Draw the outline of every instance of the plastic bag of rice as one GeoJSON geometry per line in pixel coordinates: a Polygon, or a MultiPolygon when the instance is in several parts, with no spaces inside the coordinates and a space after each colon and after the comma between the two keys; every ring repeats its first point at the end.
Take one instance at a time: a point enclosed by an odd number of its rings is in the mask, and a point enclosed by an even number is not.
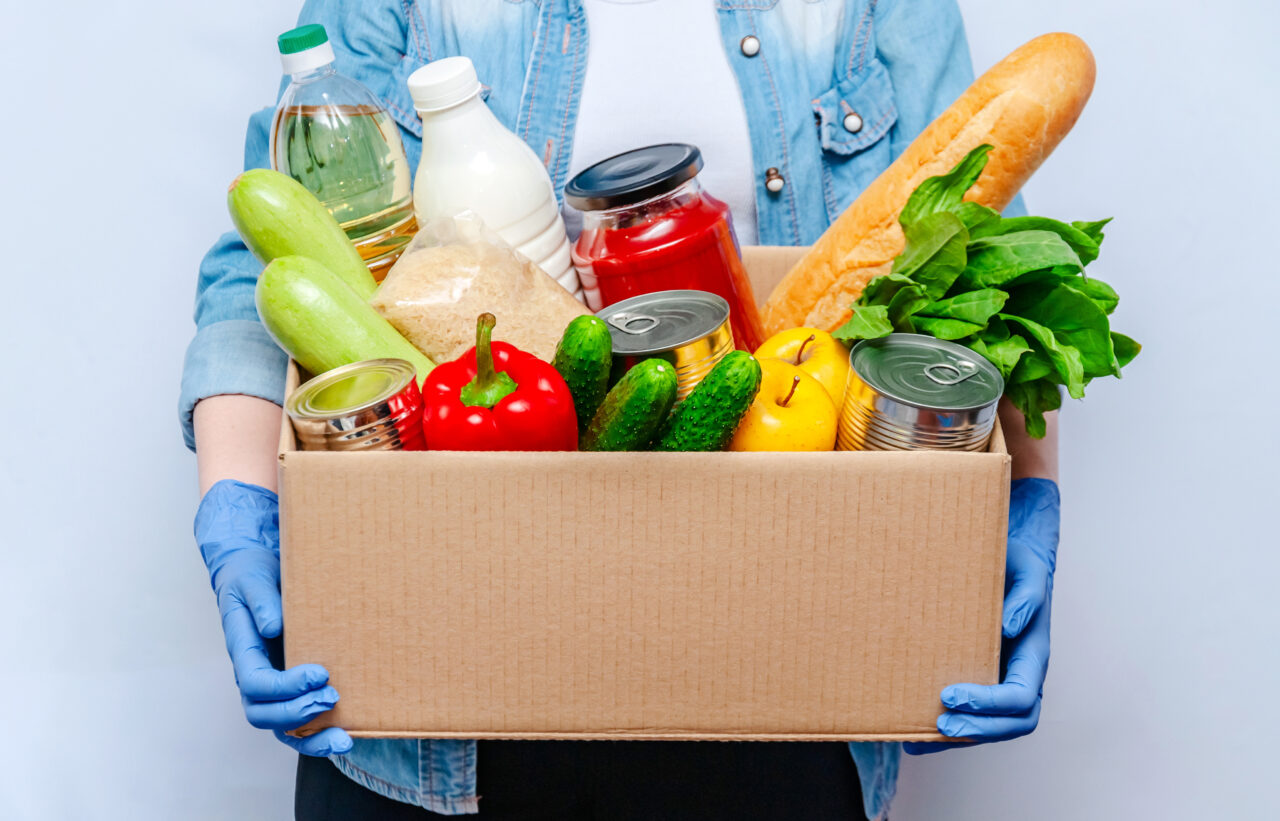
{"type": "Polygon", "coordinates": [[[450,219],[434,220],[422,227],[389,272],[370,301],[378,313],[427,356],[440,363],[454,360],[475,344],[476,319],[481,313],[490,312],[498,318],[493,337],[550,362],[566,325],[575,317],[590,311],[533,262],[514,251],[497,234],[486,229],[478,217],[469,212],[450,219]]]}

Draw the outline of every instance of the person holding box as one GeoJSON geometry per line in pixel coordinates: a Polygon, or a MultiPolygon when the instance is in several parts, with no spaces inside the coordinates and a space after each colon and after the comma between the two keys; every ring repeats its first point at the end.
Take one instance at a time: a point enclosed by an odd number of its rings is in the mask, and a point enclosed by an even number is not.
{"type": "MultiPolygon", "coordinates": [[[[571,174],[606,156],[647,143],[683,140],[701,146],[709,186],[731,205],[739,237],[745,244],[810,245],[974,80],[962,21],[955,0],[775,0],[768,2],[656,0],[551,0],[535,3],[465,0],[418,2],[310,0],[298,19],[326,26],[339,70],[377,93],[399,127],[412,168],[419,162],[421,129],[405,84],[410,73],[433,59],[464,54],[475,63],[492,112],[541,156],[559,196],[571,174]]],[[[478,813],[483,818],[884,818],[894,795],[901,746],[881,743],[492,742],[352,738],[336,727],[300,739],[285,734],[333,707],[339,697],[323,667],[308,663],[281,671],[271,659],[283,627],[279,589],[276,458],[286,359],[259,323],[252,294],[261,265],[233,232],[211,248],[200,268],[195,313],[197,332],[187,352],[180,405],[185,442],[197,452],[202,500],[195,522],[196,539],[209,569],[247,719],[300,752],[295,802],[297,819],[407,819],[478,813]]],[[[1019,413],[1006,404],[1000,409],[1013,464],[1004,627],[1007,674],[999,686],[956,684],[943,690],[939,732],[976,743],[1016,738],[1035,730],[1049,653],[1049,617],[1059,518],[1056,414],[1050,414],[1045,438],[1029,439],[1019,413]]],[[[250,117],[244,167],[267,167],[271,108],[250,117]]],[[[908,745],[907,752],[929,752],[956,744],[908,745]]]]}

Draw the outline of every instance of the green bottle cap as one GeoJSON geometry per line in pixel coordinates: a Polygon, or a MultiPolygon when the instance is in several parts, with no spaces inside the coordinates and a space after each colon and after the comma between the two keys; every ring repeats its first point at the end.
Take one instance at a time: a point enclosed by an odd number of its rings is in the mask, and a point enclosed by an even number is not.
{"type": "Polygon", "coordinates": [[[328,36],[322,24],[309,24],[291,30],[279,35],[278,40],[279,51],[282,55],[295,54],[321,45],[328,42],[328,36]]]}

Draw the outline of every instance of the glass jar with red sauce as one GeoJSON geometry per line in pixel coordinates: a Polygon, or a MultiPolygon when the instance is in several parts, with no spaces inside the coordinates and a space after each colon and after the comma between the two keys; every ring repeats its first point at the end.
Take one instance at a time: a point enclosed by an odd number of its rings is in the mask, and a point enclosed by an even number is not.
{"type": "Polygon", "coordinates": [[[583,228],[571,252],[589,307],[594,311],[636,295],[678,289],[707,291],[723,297],[730,305],[730,323],[736,348],[753,352],[765,339],[753,291],[742,262],[728,206],[704,191],[696,176],[703,164],[699,148],[686,144],[661,144],[626,152],[599,162],[576,175],[565,188],[566,202],[583,212],[583,228]]]}

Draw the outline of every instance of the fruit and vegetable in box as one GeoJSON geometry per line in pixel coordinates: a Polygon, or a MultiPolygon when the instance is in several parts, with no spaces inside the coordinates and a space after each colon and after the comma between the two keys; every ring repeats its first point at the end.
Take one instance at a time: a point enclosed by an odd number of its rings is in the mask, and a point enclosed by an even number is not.
{"type": "MultiPolygon", "coordinates": [[[[455,339],[463,315],[440,282],[450,281],[449,269],[434,270],[416,299],[395,272],[401,266],[421,268],[422,259],[406,253],[379,287],[356,266],[349,240],[311,193],[274,171],[247,172],[233,185],[229,202],[236,224],[257,254],[267,262],[257,286],[257,306],[265,328],[301,367],[316,375],[363,360],[394,358],[412,363],[424,390],[428,449],[631,451],[820,451],[834,448],[851,380],[848,344],[900,334],[921,334],[962,346],[995,366],[1003,380],[1003,393],[1024,415],[1031,436],[1044,436],[1044,413],[1061,405],[1060,384],[1077,399],[1092,378],[1118,374],[1141,350],[1135,341],[1110,329],[1109,318],[1120,300],[1114,289],[1085,272],[1099,254],[1107,221],[1067,223],[1041,217],[1006,218],[964,197],[981,174],[990,146],[979,146],[948,174],[928,179],[914,191],[899,217],[907,241],[889,273],[871,280],[853,305],[851,318],[832,334],[815,327],[792,328],[773,335],[752,354],[726,350],[682,401],[677,401],[677,367],[662,357],[642,359],[620,373],[613,341],[621,326],[583,312],[564,323],[560,307],[520,324],[532,338],[545,339],[547,322],[561,326],[553,355],[543,359],[501,340],[504,318],[521,309],[506,299],[501,318],[482,313],[477,345],[440,368],[375,310],[382,289],[399,288],[398,321],[422,330],[413,338],[455,339]],[[406,303],[417,305],[417,314],[405,315],[406,303]]],[[[482,271],[468,261],[467,282],[489,277],[484,293],[510,291],[509,270],[497,265],[482,271]]],[[[543,276],[499,246],[493,259],[511,258],[521,277],[543,276]]],[[[963,370],[964,363],[941,361],[929,367],[963,370]]],[[[948,411],[942,390],[934,412],[948,411]]]]}
{"type": "MultiPolygon", "coordinates": [[[[248,170],[232,184],[227,199],[235,227],[264,266],[255,297],[264,327],[301,368],[318,375],[369,360],[404,360],[414,368],[423,394],[423,428],[428,449],[635,451],[818,451],[838,449],[982,449],[995,423],[997,402],[1003,397],[1021,412],[1032,438],[1046,435],[1045,414],[1061,406],[1061,389],[1078,399],[1093,378],[1119,375],[1142,348],[1110,326],[1119,295],[1086,269],[1098,258],[1108,220],[1070,223],[1037,216],[1006,218],[998,213],[1073,125],[1092,90],[1094,64],[1085,44],[1070,35],[1048,35],[1024,46],[983,76],[849,207],[782,281],[765,304],[765,325],[776,333],[750,352],[736,349],[732,331],[755,307],[667,281],[646,269],[650,245],[625,246],[638,257],[609,288],[619,296],[593,316],[568,290],[468,212],[423,223],[380,285],[327,207],[299,182],[273,170],[248,170]],[[993,121],[977,115],[997,104],[1004,113],[993,121]]],[[[582,174],[569,186],[585,208],[631,208],[617,225],[592,216],[592,231],[631,231],[671,214],[632,206],[642,192],[667,194],[701,167],[696,146],[645,148],[666,170],[659,180],[582,174]]],[[[333,423],[350,428],[378,416],[383,394],[372,389],[363,405],[354,386],[382,384],[357,367],[341,392],[333,423]]],[[[728,268],[741,267],[735,243],[720,243],[728,268]]],[[[397,445],[374,436],[373,447],[397,445]]],[[[677,250],[663,246],[665,265],[677,250]]]]}

